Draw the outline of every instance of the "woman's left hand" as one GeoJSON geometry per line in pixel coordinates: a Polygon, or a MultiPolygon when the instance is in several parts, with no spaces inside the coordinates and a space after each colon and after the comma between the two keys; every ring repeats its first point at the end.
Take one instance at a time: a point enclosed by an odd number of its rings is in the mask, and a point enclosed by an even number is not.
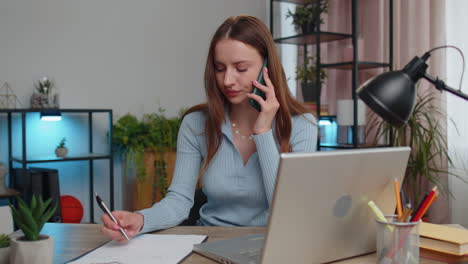
{"type": "Polygon", "coordinates": [[[267,132],[271,129],[272,123],[278,110],[280,105],[276,97],[274,87],[269,77],[267,68],[265,67],[263,70],[263,77],[267,86],[263,85],[256,81],[253,81],[253,85],[265,93],[266,97],[265,101],[262,97],[252,93],[247,94],[248,97],[254,99],[259,103],[261,107],[261,111],[259,114],[253,129],[253,133],[257,135],[262,134],[267,132]]]}

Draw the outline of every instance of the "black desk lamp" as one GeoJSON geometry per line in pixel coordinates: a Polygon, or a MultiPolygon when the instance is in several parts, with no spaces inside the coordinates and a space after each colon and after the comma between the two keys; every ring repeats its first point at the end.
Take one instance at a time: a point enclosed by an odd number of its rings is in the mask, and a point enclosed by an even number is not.
{"type": "Polygon", "coordinates": [[[447,86],[443,81],[433,77],[426,73],[427,66],[426,61],[430,56],[430,52],[439,48],[435,48],[426,53],[420,58],[416,56],[400,71],[385,72],[369,80],[359,87],[357,91],[359,97],[376,113],[391,125],[399,127],[406,124],[414,108],[416,97],[416,89],[415,85],[419,79],[424,78],[433,84],[440,91],[444,90],[468,100],[468,96],[460,91],[447,86]]]}

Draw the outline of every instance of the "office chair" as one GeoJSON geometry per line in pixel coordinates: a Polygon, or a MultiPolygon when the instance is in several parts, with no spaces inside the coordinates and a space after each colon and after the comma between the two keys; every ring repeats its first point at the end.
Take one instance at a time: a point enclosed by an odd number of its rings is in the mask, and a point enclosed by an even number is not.
{"type": "Polygon", "coordinates": [[[195,191],[194,200],[194,204],[190,211],[189,216],[187,219],[182,222],[179,226],[192,226],[196,225],[197,221],[200,217],[200,213],[199,212],[201,207],[207,202],[207,198],[205,194],[203,192],[201,188],[200,188],[195,191]]]}

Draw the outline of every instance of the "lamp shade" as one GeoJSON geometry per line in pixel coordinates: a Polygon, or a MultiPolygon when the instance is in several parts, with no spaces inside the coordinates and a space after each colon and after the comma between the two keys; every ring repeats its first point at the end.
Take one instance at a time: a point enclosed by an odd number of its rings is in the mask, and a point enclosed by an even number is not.
{"type": "Polygon", "coordinates": [[[357,91],[359,97],[377,114],[392,125],[397,127],[406,124],[414,108],[416,97],[416,93],[415,82],[406,71],[394,71],[381,74],[369,80],[359,87],[357,91]]]}

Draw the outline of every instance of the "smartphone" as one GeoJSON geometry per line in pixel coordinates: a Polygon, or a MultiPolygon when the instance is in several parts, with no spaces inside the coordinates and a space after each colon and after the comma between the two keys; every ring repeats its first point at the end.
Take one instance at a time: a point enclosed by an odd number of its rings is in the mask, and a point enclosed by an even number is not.
{"type": "MultiPolygon", "coordinates": [[[[265,67],[266,67],[268,62],[267,57],[265,57],[264,60],[264,62],[257,78],[257,82],[261,83],[259,84],[265,85],[265,82],[263,76],[263,71],[265,67]]],[[[252,92],[253,93],[261,97],[265,100],[266,98],[266,96],[264,92],[254,86],[252,92]]],[[[250,98],[249,101],[250,105],[260,112],[261,111],[261,107],[259,103],[255,100],[250,98]]]]}

